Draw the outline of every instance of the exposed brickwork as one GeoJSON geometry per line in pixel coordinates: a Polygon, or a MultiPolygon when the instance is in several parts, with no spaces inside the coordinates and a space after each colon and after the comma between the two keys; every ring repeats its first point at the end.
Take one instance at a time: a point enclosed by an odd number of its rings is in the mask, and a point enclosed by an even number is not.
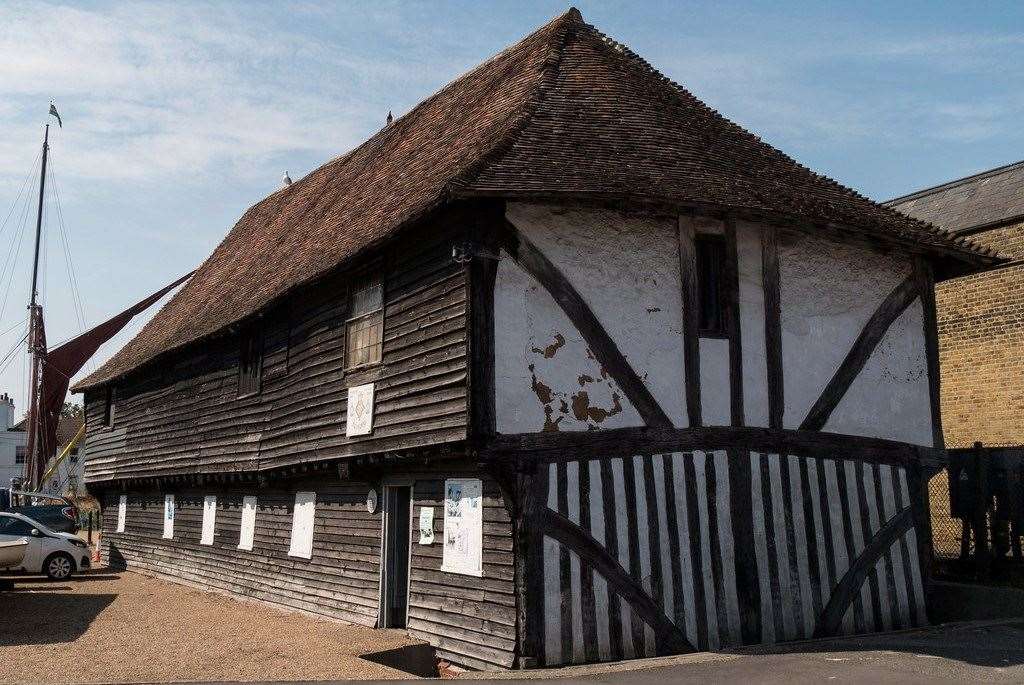
{"type": "MultiPolygon", "coordinates": [[[[943,424],[947,447],[968,446],[977,440],[993,445],[1024,445],[1024,263],[940,283],[936,288],[942,391],[941,395],[943,424]]],[[[998,250],[1010,259],[1024,259],[1024,223],[973,235],[975,241],[998,250]]]]}

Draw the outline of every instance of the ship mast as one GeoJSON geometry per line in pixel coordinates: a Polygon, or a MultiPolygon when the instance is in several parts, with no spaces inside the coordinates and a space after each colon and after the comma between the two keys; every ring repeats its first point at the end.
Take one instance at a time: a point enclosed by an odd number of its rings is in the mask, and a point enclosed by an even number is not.
{"type": "Polygon", "coordinates": [[[46,352],[45,334],[43,326],[42,307],[38,302],[38,276],[48,149],[49,124],[45,124],[36,226],[34,255],[29,310],[29,331],[27,340],[31,366],[29,397],[26,474],[30,490],[36,490],[42,485],[39,481],[47,457],[43,453],[40,443],[40,383],[41,369],[46,352]]]}

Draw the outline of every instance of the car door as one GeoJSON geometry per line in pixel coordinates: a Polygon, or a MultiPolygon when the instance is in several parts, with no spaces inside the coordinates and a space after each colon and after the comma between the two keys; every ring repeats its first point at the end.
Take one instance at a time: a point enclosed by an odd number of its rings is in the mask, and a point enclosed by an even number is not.
{"type": "Polygon", "coordinates": [[[31,572],[37,572],[41,569],[42,538],[31,534],[33,526],[19,518],[7,516],[0,516],[0,540],[8,541],[15,540],[26,540],[28,544],[25,556],[20,567],[31,572]]]}

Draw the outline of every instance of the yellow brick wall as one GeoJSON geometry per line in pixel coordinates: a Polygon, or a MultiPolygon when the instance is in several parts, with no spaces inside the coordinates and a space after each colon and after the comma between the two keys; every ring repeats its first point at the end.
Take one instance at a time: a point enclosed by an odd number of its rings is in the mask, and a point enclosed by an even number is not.
{"type": "MultiPolygon", "coordinates": [[[[950,447],[968,446],[977,440],[993,445],[1024,445],[1024,263],[936,284],[936,295],[940,353],[942,418],[946,444],[950,447]]],[[[1024,223],[971,236],[976,242],[993,247],[1012,259],[1024,259],[1024,223]]]]}

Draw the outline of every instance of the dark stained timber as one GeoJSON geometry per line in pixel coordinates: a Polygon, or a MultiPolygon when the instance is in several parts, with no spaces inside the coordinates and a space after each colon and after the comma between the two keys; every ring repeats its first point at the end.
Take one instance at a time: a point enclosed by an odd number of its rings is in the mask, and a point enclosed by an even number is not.
{"type": "Polygon", "coordinates": [[[725,221],[726,259],[725,288],[727,295],[727,319],[729,346],[730,408],[732,426],[743,426],[745,422],[744,410],[742,353],[742,345],[739,296],[739,269],[736,232],[736,220],[734,215],[728,214],[725,221]]]}
{"type": "Polygon", "coordinates": [[[648,426],[668,427],[673,424],[613,341],[583,298],[571,283],[542,252],[525,238],[512,223],[506,220],[507,234],[504,247],[514,258],[521,268],[536,279],[553,297],[582,336],[598,361],[619,386],[648,426]]]}
{"type": "Polygon", "coordinates": [[[684,353],[685,393],[688,418],[690,427],[698,427],[702,425],[699,346],[697,314],[697,274],[695,240],[695,233],[691,217],[681,215],[678,219],[678,237],[683,310],[682,314],[684,353]]]}
{"type": "Polygon", "coordinates": [[[933,271],[931,265],[921,257],[915,261],[915,273],[917,277],[923,313],[923,321],[928,373],[930,406],[932,421],[933,446],[937,448],[945,447],[941,413],[941,375],[939,365],[939,346],[933,271]]]}
{"type": "Polygon", "coordinates": [[[764,298],[766,360],[769,409],[769,427],[778,429],[783,427],[784,400],[781,329],[781,301],[779,275],[778,232],[774,226],[766,225],[762,231],[762,274],[764,298]]]}
{"type": "Polygon", "coordinates": [[[864,366],[891,325],[919,294],[919,283],[916,275],[912,274],[899,284],[886,298],[872,315],[834,375],[813,406],[800,426],[801,431],[820,431],[825,426],[831,414],[864,366]]]}

